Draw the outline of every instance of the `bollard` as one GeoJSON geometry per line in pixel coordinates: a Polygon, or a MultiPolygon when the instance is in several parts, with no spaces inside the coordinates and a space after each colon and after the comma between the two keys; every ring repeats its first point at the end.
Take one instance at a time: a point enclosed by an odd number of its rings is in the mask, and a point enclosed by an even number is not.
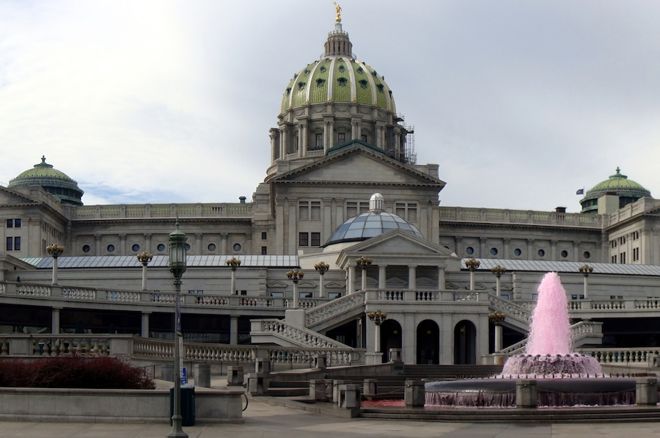
{"type": "Polygon", "coordinates": [[[244,382],[244,372],[242,366],[227,366],[227,386],[242,386],[244,382]]]}
{"type": "Polygon", "coordinates": [[[344,380],[332,380],[332,402],[334,403],[338,403],[339,399],[339,386],[346,383],[345,382],[344,380]]]}
{"type": "Polygon", "coordinates": [[[210,388],[211,386],[211,381],[210,364],[206,363],[200,363],[193,366],[195,386],[199,387],[210,388]]]}
{"type": "Polygon", "coordinates": [[[377,389],[377,380],[375,379],[364,379],[363,384],[363,396],[368,400],[373,400],[377,394],[378,390],[377,389]]]}
{"type": "Polygon", "coordinates": [[[642,378],[636,379],[636,405],[641,406],[647,406],[651,405],[654,406],[658,403],[657,388],[657,379],[654,377],[644,377],[642,378]]]}
{"type": "Polygon", "coordinates": [[[323,379],[313,379],[309,381],[309,397],[315,401],[321,401],[326,402],[329,400],[327,388],[329,380],[323,379]]]}
{"type": "Polygon", "coordinates": [[[425,403],[425,387],[423,382],[418,380],[406,379],[405,381],[404,398],[406,407],[424,407],[425,403]]]}
{"type": "Polygon", "coordinates": [[[537,386],[535,380],[516,380],[516,407],[521,408],[536,408],[538,403],[537,394],[537,386]]]}
{"type": "Polygon", "coordinates": [[[358,384],[340,384],[339,387],[339,399],[338,404],[340,408],[347,409],[354,409],[360,407],[360,393],[358,384]]]}

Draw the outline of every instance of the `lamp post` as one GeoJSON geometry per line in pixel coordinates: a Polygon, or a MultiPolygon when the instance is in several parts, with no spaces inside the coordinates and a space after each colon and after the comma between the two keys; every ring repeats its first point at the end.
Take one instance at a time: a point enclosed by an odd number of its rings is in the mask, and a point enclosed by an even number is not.
{"type": "Polygon", "coordinates": [[[506,272],[505,268],[499,265],[498,265],[491,269],[491,271],[496,277],[496,296],[499,297],[501,296],[501,276],[506,272]]]}
{"type": "Polygon", "coordinates": [[[366,270],[372,263],[372,261],[369,257],[361,256],[356,262],[356,266],[361,272],[361,288],[363,291],[366,290],[367,282],[367,274],[366,270]]]}
{"type": "Polygon", "coordinates": [[[169,268],[174,277],[175,295],[175,309],[174,324],[175,328],[174,345],[174,397],[172,421],[172,429],[168,437],[175,438],[186,438],[189,436],[182,430],[181,403],[181,397],[180,340],[182,337],[180,316],[180,304],[181,278],[186,269],[186,243],[187,237],[179,228],[178,219],[176,223],[176,229],[169,236],[169,268]]]}
{"type": "Polygon", "coordinates": [[[329,265],[322,261],[320,262],[319,262],[314,265],[314,269],[319,273],[319,298],[325,298],[324,283],[324,275],[329,269],[329,265]]]}
{"type": "Polygon", "coordinates": [[[473,291],[475,286],[474,277],[474,271],[479,268],[480,264],[479,260],[478,260],[474,258],[471,258],[465,261],[465,266],[469,269],[470,273],[470,285],[469,290],[473,291]]]}
{"type": "Polygon", "coordinates": [[[584,278],[583,279],[583,291],[584,299],[588,299],[588,281],[589,273],[590,275],[593,271],[593,267],[587,264],[584,264],[586,265],[582,265],[579,269],[579,272],[583,274],[584,278]]]}
{"type": "Polygon", "coordinates": [[[236,257],[232,257],[232,258],[226,261],[226,265],[230,267],[231,269],[231,295],[236,294],[236,272],[237,268],[241,265],[241,261],[237,258],[236,257]]]}
{"type": "Polygon", "coordinates": [[[151,260],[152,260],[153,256],[150,252],[146,251],[140,251],[136,256],[137,259],[142,266],[142,281],[141,290],[146,292],[147,288],[147,266],[151,260]]]}
{"type": "Polygon", "coordinates": [[[58,281],[58,257],[63,253],[64,249],[62,245],[55,243],[50,243],[46,248],[49,255],[53,258],[52,275],[52,280],[51,284],[56,285],[58,281]]]}
{"type": "Polygon", "coordinates": [[[295,269],[287,272],[287,277],[292,280],[293,284],[293,309],[297,309],[299,305],[299,295],[297,286],[299,281],[304,277],[304,273],[297,269],[295,269]]]}
{"type": "Polygon", "coordinates": [[[380,352],[380,327],[383,322],[387,319],[387,314],[379,310],[375,310],[377,311],[368,312],[367,315],[370,320],[375,324],[374,337],[375,345],[374,350],[375,354],[380,352]]]}

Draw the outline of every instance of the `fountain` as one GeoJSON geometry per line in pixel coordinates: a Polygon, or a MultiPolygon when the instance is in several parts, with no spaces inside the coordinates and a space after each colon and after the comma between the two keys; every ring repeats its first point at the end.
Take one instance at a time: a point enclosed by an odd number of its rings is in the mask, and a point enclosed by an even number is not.
{"type": "Polygon", "coordinates": [[[490,406],[499,407],[516,406],[516,381],[523,379],[536,381],[538,404],[544,406],[603,405],[632,404],[635,400],[635,379],[612,377],[603,374],[600,364],[593,357],[571,352],[571,335],[566,294],[557,273],[552,272],[545,275],[538,289],[538,299],[533,314],[525,354],[513,356],[506,361],[501,374],[487,379],[477,379],[442,382],[429,382],[425,384],[427,406],[490,406]]]}

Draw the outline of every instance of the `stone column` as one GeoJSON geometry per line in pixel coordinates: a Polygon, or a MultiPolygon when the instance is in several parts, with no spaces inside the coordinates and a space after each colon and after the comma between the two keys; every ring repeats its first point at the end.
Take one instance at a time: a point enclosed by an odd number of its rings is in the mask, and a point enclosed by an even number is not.
{"type": "Polygon", "coordinates": [[[56,308],[54,307],[51,311],[51,334],[60,334],[60,308],[56,308]]]}
{"type": "Polygon", "coordinates": [[[142,312],[141,315],[141,336],[145,338],[149,338],[150,329],[149,324],[150,312],[142,312]]]}
{"type": "Polygon", "coordinates": [[[354,286],[355,268],[354,266],[350,266],[348,267],[347,288],[347,294],[352,294],[354,291],[354,286]]]}
{"type": "Polygon", "coordinates": [[[386,287],[386,270],[387,266],[385,265],[378,265],[379,272],[378,283],[378,289],[382,290],[387,288],[386,287]]]}
{"type": "Polygon", "coordinates": [[[360,139],[361,130],[360,121],[359,119],[352,119],[351,122],[351,139],[360,139]]]}
{"type": "Polygon", "coordinates": [[[361,289],[362,291],[366,291],[367,287],[367,268],[365,267],[364,266],[361,270],[361,289]]]}
{"type": "Polygon", "coordinates": [[[300,145],[301,145],[299,153],[299,157],[304,157],[307,151],[309,139],[308,130],[308,123],[306,119],[301,121],[300,129],[299,138],[301,138],[300,145]]]}
{"type": "Polygon", "coordinates": [[[411,290],[415,290],[416,288],[416,265],[410,265],[408,266],[409,270],[409,274],[408,272],[409,277],[408,281],[409,285],[408,289],[411,290]]]}
{"type": "Polygon", "coordinates": [[[232,315],[230,318],[230,345],[238,345],[238,317],[232,315]]]}
{"type": "Polygon", "coordinates": [[[277,139],[277,131],[274,127],[269,130],[270,143],[271,147],[271,161],[275,162],[274,161],[280,157],[277,156],[280,154],[275,151],[279,152],[279,144],[276,143],[277,139]]]}
{"type": "Polygon", "coordinates": [[[299,307],[299,296],[297,282],[294,282],[293,285],[293,305],[294,309],[298,309],[299,307]]]}
{"type": "Polygon", "coordinates": [[[446,277],[445,268],[443,267],[438,267],[438,290],[442,290],[446,289],[446,277]]]}

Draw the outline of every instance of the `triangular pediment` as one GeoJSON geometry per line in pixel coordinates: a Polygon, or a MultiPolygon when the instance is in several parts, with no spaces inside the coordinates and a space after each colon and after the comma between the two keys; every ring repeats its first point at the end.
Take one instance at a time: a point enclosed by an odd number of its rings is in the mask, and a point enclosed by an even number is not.
{"type": "Polygon", "coordinates": [[[0,186],[0,205],[16,205],[37,204],[38,202],[20,193],[6,187],[0,186]]]}
{"type": "Polygon", "coordinates": [[[408,233],[397,230],[395,230],[361,242],[346,249],[346,251],[352,254],[365,253],[374,253],[383,255],[388,254],[405,255],[403,254],[449,257],[456,256],[447,248],[419,238],[408,233]]]}
{"type": "Polygon", "coordinates": [[[445,183],[437,178],[422,172],[409,165],[395,160],[375,149],[356,142],[313,163],[295,169],[273,178],[270,182],[279,183],[305,183],[310,184],[333,183],[368,184],[409,186],[444,187],[445,183]]]}

